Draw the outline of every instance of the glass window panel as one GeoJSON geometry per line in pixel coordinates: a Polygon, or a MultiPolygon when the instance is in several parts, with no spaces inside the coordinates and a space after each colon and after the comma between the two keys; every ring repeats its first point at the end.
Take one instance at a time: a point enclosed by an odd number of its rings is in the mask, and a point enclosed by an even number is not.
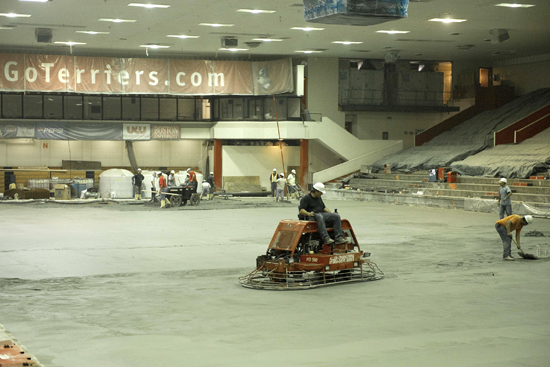
{"type": "Polygon", "coordinates": [[[287,117],[287,98],[276,98],[274,103],[273,98],[266,98],[264,101],[264,120],[275,120],[277,116],[279,120],[285,120],[287,117]],[[275,103],[277,104],[275,111],[275,103]]]}
{"type": "Polygon", "coordinates": [[[224,98],[219,100],[219,118],[222,120],[243,120],[243,106],[244,100],[241,98],[224,98]]]}
{"type": "Polygon", "coordinates": [[[23,94],[2,94],[2,116],[5,118],[22,118],[22,106],[23,94]]]}
{"type": "Polygon", "coordinates": [[[174,98],[161,98],[160,101],[160,119],[163,120],[168,121],[172,121],[177,119],[177,100],[174,98]]]}
{"type": "Polygon", "coordinates": [[[82,96],[64,96],[64,119],[82,119],[83,113],[83,100],[82,96]]]}
{"type": "Polygon", "coordinates": [[[186,98],[179,98],[177,104],[178,102],[178,120],[194,120],[195,101],[194,99],[186,98]]]}
{"type": "Polygon", "coordinates": [[[141,98],[141,120],[159,120],[159,98],[141,98]]]}
{"type": "Polygon", "coordinates": [[[263,118],[262,113],[262,107],[263,99],[257,98],[249,98],[246,102],[245,119],[256,120],[260,120],[263,118]]]}
{"type": "Polygon", "coordinates": [[[42,95],[25,95],[23,100],[24,104],[23,103],[24,109],[24,118],[42,118],[43,109],[42,103],[43,105],[42,95]]]}
{"type": "Polygon", "coordinates": [[[84,119],[102,119],[102,109],[103,109],[101,97],[97,96],[84,96],[84,119]]]}
{"type": "Polygon", "coordinates": [[[199,120],[210,120],[211,109],[210,100],[208,99],[196,99],[196,105],[195,115],[198,121],[199,120]]]}
{"type": "Polygon", "coordinates": [[[288,114],[287,118],[301,118],[301,98],[289,98],[287,99],[288,107],[288,114]]]}
{"type": "Polygon", "coordinates": [[[121,110],[122,99],[119,97],[103,97],[103,118],[109,120],[120,120],[122,111],[121,110]]]}
{"type": "Polygon", "coordinates": [[[63,119],[63,97],[60,95],[56,95],[44,94],[44,118],[49,119],[63,119]]]}
{"type": "Polygon", "coordinates": [[[122,120],[140,120],[140,98],[136,97],[122,97],[122,120]]]}

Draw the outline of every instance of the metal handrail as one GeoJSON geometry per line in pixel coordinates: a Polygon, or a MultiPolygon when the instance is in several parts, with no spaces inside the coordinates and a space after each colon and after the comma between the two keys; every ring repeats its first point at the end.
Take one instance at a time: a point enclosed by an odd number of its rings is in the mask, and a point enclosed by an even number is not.
{"type": "MultiPolygon", "coordinates": [[[[392,93],[397,97],[392,101],[392,105],[410,106],[451,106],[454,102],[452,98],[452,92],[438,91],[428,91],[401,89],[395,89],[392,93]]],[[[380,105],[384,105],[384,90],[376,89],[369,89],[340,89],[340,105],[368,105],[373,106],[380,105]]]]}

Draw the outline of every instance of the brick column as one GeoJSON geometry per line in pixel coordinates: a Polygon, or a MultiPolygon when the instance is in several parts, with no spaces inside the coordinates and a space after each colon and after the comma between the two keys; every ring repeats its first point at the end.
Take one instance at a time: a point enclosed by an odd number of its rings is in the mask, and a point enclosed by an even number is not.
{"type": "Polygon", "coordinates": [[[308,178],[309,156],[308,145],[309,141],[306,139],[300,139],[300,172],[299,183],[304,190],[308,191],[308,178]]]}

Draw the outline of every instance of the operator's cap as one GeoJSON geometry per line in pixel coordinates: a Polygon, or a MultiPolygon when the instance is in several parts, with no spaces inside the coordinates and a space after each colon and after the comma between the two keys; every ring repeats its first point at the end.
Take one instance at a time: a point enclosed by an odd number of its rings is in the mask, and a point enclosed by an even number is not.
{"type": "Polygon", "coordinates": [[[319,182],[318,182],[314,184],[313,187],[315,190],[320,192],[324,194],[326,193],[325,189],[325,185],[323,183],[319,182]]]}
{"type": "Polygon", "coordinates": [[[139,167],[137,170],[138,171],[142,171],[139,167]]]}
{"type": "Polygon", "coordinates": [[[210,175],[213,175],[213,172],[210,172],[210,175]]]}
{"type": "Polygon", "coordinates": [[[524,217],[524,218],[527,223],[527,224],[531,224],[533,221],[533,217],[531,215],[527,215],[525,216],[524,217]]]}
{"type": "Polygon", "coordinates": [[[276,168],[274,168],[273,170],[275,173],[276,169],[276,168]]]}
{"type": "Polygon", "coordinates": [[[170,173],[175,174],[175,171],[173,170],[170,171],[172,172],[170,173]]]}
{"type": "Polygon", "coordinates": [[[499,182],[502,182],[507,183],[507,179],[505,178],[501,178],[499,182]]]}

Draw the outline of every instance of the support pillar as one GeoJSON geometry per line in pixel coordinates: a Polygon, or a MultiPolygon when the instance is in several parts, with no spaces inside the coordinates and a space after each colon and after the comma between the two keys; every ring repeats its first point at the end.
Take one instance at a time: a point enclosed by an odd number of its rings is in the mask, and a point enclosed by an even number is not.
{"type": "Polygon", "coordinates": [[[305,139],[300,139],[300,171],[299,184],[304,190],[308,190],[309,163],[309,140],[305,139]]]}
{"type": "Polygon", "coordinates": [[[222,180],[223,176],[222,167],[222,140],[216,139],[214,141],[214,162],[213,166],[214,166],[213,170],[214,174],[214,183],[216,187],[222,188],[222,180]]]}

